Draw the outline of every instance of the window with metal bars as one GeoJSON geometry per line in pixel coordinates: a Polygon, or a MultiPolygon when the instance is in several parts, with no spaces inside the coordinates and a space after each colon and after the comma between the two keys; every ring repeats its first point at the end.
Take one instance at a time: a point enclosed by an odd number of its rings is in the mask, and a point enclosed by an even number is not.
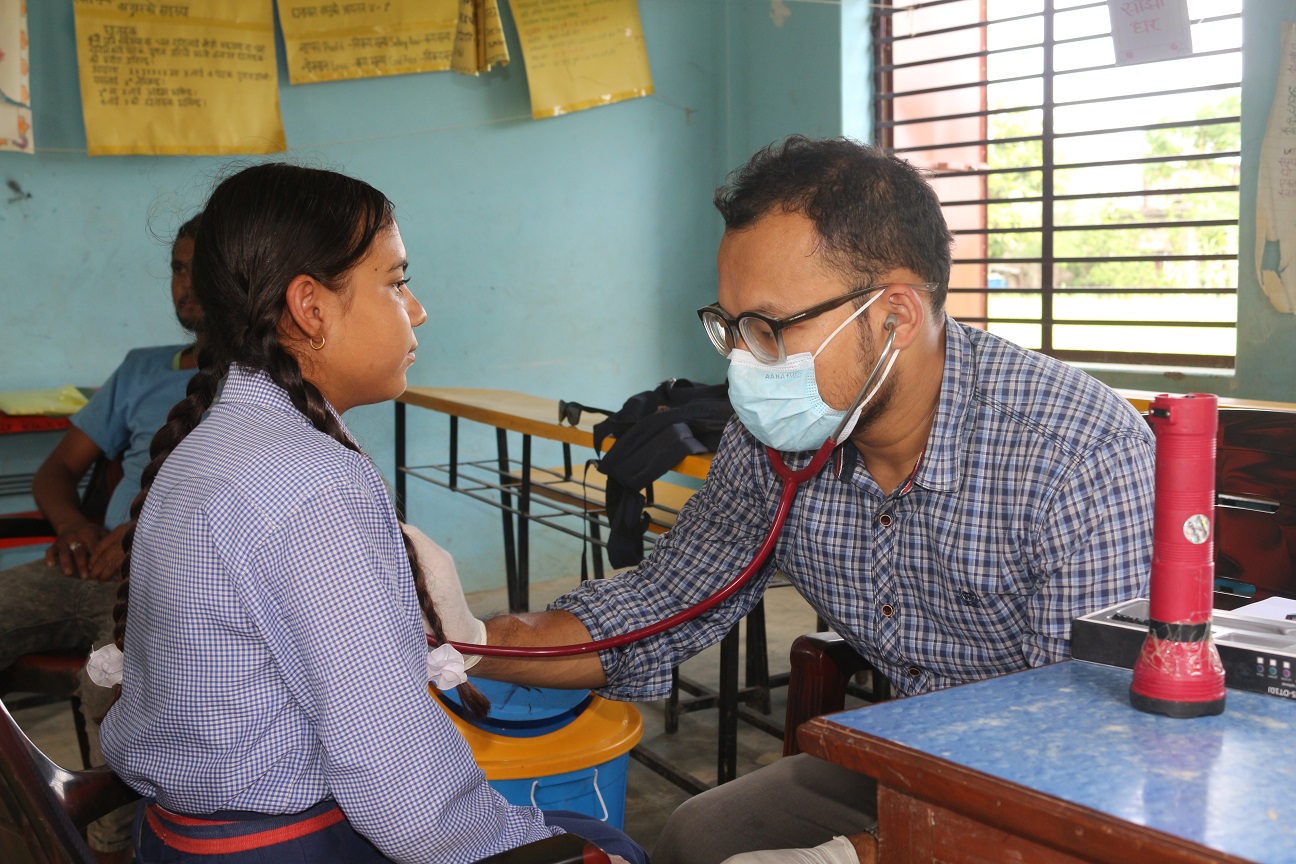
{"type": "MultiPolygon", "coordinates": [[[[956,241],[948,307],[953,317],[1067,361],[1141,367],[1233,367],[1236,350],[1242,0],[1188,0],[1192,53],[1175,59],[1125,65],[1116,63],[1108,4],[1102,0],[877,0],[872,15],[875,142],[928,172],[956,241]]],[[[1167,6],[1166,0],[1134,0],[1144,5],[1167,6]]]]}

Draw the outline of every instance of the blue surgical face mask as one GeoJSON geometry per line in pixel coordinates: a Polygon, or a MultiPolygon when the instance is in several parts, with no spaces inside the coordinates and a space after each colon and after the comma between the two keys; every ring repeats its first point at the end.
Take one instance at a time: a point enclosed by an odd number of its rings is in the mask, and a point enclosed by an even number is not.
{"type": "MultiPolygon", "coordinates": [[[[818,450],[833,434],[846,417],[846,411],[831,408],[821,397],[815,375],[815,359],[841,330],[862,313],[885,292],[880,292],[865,303],[831,333],[813,354],[806,352],[790,355],[783,361],[771,364],[760,363],[748,350],[736,349],[731,352],[728,376],[730,400],[740,421],[761,442],[779,451],[794,452],[818,450]]],[[[860,403],[833,442],[839,444],[849,436],[863,409],[882,386],[899,351],[891,352],[881,377],[860,403]]]]}

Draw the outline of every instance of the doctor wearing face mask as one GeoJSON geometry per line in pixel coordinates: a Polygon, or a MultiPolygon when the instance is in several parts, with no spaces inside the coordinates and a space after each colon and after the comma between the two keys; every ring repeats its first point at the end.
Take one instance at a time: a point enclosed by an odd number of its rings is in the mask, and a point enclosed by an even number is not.
{"type": "MultiPolygon", "coordinates": [[[[801,483],[773,551],[749,583],[695,619],[628,645],[558,660],[483,658],[473,674],[531,684],[596,688],[611,699],[644,700],[667,696],[673,667],[721,638],[753,607],[776,572],[783,574],[826,622],[889,679],[898,696],[916,694],[1065,659],[1073,618],[1145,592],[1150,555],[1154,452],[1148,425],[1119,395],[1079,370],[956,321],[943,308],[951,273],[950,236],[935,192],[912,165],[855,142],[794,137],[756,153],[714,195],[726,226],[717,257],[718,297],[697,313],[714,346],[729,359],[730,398],[736,410],[703,485],[641,566],[614,578],[588,581],[541,612],[488,619],[486,641],[498,645],[559,645],[605,639],[650,625],[708,598],[751,562],[771,529],[787,472],[804,469],[831,438],[824,465],[801,483]]],[[[746,864],[868,862],[875,856],[876,793],[870,779],[803,754],[789,757],[690,799],[671,816],[652,854],[656,864],[746,864]]],[[[471,612],[456,634],[472,638],[471,612]]]]}
{"type": "MultiPolygon", "coordinates": [[[[887,315],[882,325],[888,336],[881,350],[872,352],[873,339],[864,334],[865,352],[877,354],[860,391],[845,409],[831,407],[821,394],[816,369],[816,359],[841,332],[883,297],[886,289],[900,287],[929,291],[935,287],[931,282],[861,288],[780,320],[749,312],[730,318],[717,303],[698,312],[714,344],[730,361],[728,376],[731,402],[741,423],[759,440],[779,452],[815,451],[829,439],[834,445],[843,443],[859,424],[859,419],[885,385],[901,350],[894,345],[899,318],[894,312],[887,315]],[[782,330],[859,298],[858,307],[829,333],[817,349],[788,355],[783,345],[782,330]],[[736,344],[751,345],[753,350],[731,347],[736,344]]],[[[892,387],[879,403],[889,402],[892,387]]],[[[878,415],[877,409],[869,412],[870,419],[878,415]]]]}

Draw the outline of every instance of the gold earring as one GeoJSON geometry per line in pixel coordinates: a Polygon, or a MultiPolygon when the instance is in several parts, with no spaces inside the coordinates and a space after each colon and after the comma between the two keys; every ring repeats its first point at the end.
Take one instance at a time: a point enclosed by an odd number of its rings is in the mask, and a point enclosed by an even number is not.
{"type": "Polygon", "coordinates": [[[322,334],[320,338],[320,342],[317,346],[312,339],[308,340],[308,343],[312,349],[317,351],[322,350],[325,345],[326,341],[325,337],[322,334]]]}

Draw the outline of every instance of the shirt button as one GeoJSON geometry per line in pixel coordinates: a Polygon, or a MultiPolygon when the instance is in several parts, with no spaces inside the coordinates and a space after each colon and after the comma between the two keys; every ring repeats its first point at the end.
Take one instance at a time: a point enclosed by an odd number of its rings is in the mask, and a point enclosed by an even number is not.
{"type": "Polygon", "coordinates": [[[884,512],[878,516],[878,523],[883,527],[889,527],[893,521],[892,516],[888,513],[884,512]]]}
{"type": "Polygon", "coordinates": [[[910,666],[907,671],[911,677],[918,677],[922,674],[922,670],[916,666],[910,666]]]}
{"type": "Polygon", "coordinates": [[[890,604],[884,604],[881,608],[881,613],[886,617],[892,617],[894,613],[894,607],[890,604]]]}

